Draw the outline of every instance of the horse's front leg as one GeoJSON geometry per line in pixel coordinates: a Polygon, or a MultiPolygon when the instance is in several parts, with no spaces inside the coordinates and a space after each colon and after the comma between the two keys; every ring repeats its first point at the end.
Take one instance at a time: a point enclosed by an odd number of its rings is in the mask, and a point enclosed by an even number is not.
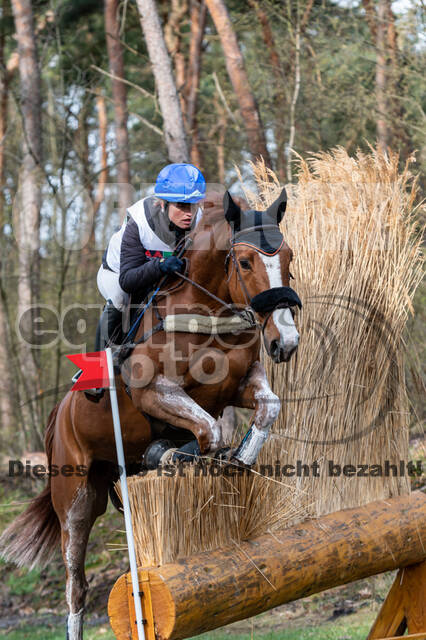
{"type": "Polygon", "coordinates": [[[279,397],[272,392],[263,365],[259,362],[255,362],[250,369],[240,385],[237,397],[231,401],[234,406],[254,409],[251,427],[236,450],[232,453],[232,458],[246,465],[252,466],[256,461],[260,451],[267,438],[271,426],[278,416],[281,405],[279,397]]]}
{"type": "Polygon", "coordinates": [[[151,416],[175,426],[191,431],[195,436],[199,444],[201,453],[205,453],[216,450],[221,444],[221,428],[217,421],[190,397],[180,386],[163,375],[157,375],[148,386],[141,388],[132,388],[132,401],[137,408],[151,416]]]}

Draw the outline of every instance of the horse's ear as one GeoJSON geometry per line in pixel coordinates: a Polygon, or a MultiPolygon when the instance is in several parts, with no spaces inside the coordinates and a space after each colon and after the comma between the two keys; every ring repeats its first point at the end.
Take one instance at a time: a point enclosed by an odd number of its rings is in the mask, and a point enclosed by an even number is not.
{"type": "Polygon", "coordinates": [[[238,204],[235,203],[228,191],[226,191],[224,195],[223,202],[223,206],[226,220],[230,223],[239,223],[241,215],[241,210],[238,204]]]}
{"type": "Polygon", "coordinates": [[[279,224],[283,217],[286,209],[287,201],[287,195],[286,190],[284,187],[280,195],[268,208],[265,213],[271,215],[274,220],[279,224]]]}

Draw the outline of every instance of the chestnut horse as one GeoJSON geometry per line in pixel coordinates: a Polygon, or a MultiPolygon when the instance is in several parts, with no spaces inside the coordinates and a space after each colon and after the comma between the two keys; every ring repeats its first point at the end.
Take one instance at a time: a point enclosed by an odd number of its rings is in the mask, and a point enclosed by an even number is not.
{"type": "MultiPolygon", "coordinates": [[[[217,206],[207,212],[190,236],[192,242],[186,277],[173,276],[159,294],[156,303],[149,307],[137,332],[132,352],[123,365],[117,384],[126,465],[139,464],[148,444],[157,436],[154,424],[168,425],[177,432],[197,439],[202,454],[214,452],[222,445],[218,418],[227,405],[253,409],[252,427],[234,454],[236,460],[248,465],[253,464],[272,424],[280,411],[280,400],[271,390],[259,357],[262,334],[267,353],[276,362],[287,361],[297,347],[298,338],[291,307],[301,302],[289,286],[291,251],[284,241],[278,227],[285,209],[286,199],[284,190],[277,201],[264,212],[251,211],[243,212],[226,192],[223,207],[217,206]],[[227,334],[167,333],[158,318],[185,313],[228,318],[250,307],[253,311],[245,317],[252,318],[252,325],[227,334]]],[[[110,485],[117,478],[115,445],[109,392],[96,405],[81,392],[69,392],[50,414],[45,437],[45,448],[52,470],[47,487],[8,528],[0,539],[1,552],[4,558],[31,567],[48,561],[60,540],[66,572],[66,597],[68,606],[67,635],[68,640],[81,640],[83,636],[83,616],[87,588],[84,565],[89,534],[96,518],[105,513],[110,485]]]]}

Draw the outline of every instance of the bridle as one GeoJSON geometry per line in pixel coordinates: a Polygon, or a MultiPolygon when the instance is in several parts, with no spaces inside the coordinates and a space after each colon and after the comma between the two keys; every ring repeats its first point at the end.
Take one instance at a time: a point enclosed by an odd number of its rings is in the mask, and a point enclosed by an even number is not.
{"type": "MultiPolygon", "coordinates": [[[[232,314],[236,315],[249,322],[250,326],[244,330],[259,329],[263,335],[267,323],[270,317],[275,310],[285,308],[289,308],[293,316],[294,314],[292,307],[297,305],[301,308],[301,303],[296,293],[289,287],[283,287],[280,289],[291,291],[295,296],[288,296],[267,312],[264,320],[260,324],[256,319],[252,303],[258,296],[251,298],[243,278],[235,253],[236,241],[241,234],[256,231],[262,232],[267,228],[276,229],[276,225],[257,225],[235,232],[231,238],[231,246],[225,258],[225,270],[227,274],[228,284],[232,275],[232,269],[229,273],[229,264],[232,263],[232,267],[235,268],[237,276],[245,301],[245,306],[243,310],[238,310],[233,306],[209,291],[204,287],[182,273],[175,272],[176,276],[189,283],[196,288],[228,309],[232,314]]],[[[178,245],[177,250],[177,256],[182,257],[188,247],[184,241],[182,249],[178,245]]],[[[256,250],[260,251],[255,245],[249,245],[256,250]]],[[[192,242],[192,237],[187,239],[192,242]]],[[[268,291],[272,292],[273,288],[268,291]]],[[[278,252],[282,244],[277,251],[278,252]]]]}
{"type": "Polygon", "coordinates": [[[228,303],[221,298],[217,296],[195,281],[184,274],[176,271],[174,274],[183,280],[189,283],[209,297],[219,303],[230,311],[234,315],[238,316],[246,322],[244,323],[250,323],[246,330],[262,328],[256,319],[253,311],[250,307],[248,300],[248,293],[238,268],[236,264],[239,274],[239,279],[246,297],[246,307],[242,310],[236,309],[234,305],[228,303]]]}

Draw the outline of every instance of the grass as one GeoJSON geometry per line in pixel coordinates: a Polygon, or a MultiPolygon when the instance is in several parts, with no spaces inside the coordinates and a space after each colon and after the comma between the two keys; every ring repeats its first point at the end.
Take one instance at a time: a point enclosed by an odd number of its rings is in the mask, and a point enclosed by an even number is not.
{"type": "MultiPolygon", "coordinates": [[[[208,633],[196,637],[202,640],[244,640],[292,640],[365,640],[371,625],[371,615],[366,619],[362,620],[359,613],[354,615],[318,626],[310,626],[305,628],[285,629],[287,623],[283,622],[280,629],[256,629],[257,618],[253,618],[253,629],[244,633],[235,633],[233,629],[234,625],[208,633]]],[[[38,628],[27,626],[21,629],[9,632],[0,632],[0,637],[4,637],[10,640],[64,640],[64,627],[59,627],[54,629],[38,628]]],[[[107,624],[91,628],[86,628],[85,633],[86,640],[92,640],[100,638],[104,640],[114,640],[115,636],[107,624]]]]}
{"type": "MultiPolygon", "coordinates": [[[[34,640],[64,640],[65,634],[65,623],[63,626],[50,630],[42,627],[38,628],[27,626],[21,629],[9,632],[0,632],[0,636],[8,639],[9,640],[25,640],[29,639],[34,640]]],[[[107,640],[115,640],[115,636],[112,631],[105,625],[102,626],[85,630],[85,640],[92,640],[100,638],[107,640]]]]}

